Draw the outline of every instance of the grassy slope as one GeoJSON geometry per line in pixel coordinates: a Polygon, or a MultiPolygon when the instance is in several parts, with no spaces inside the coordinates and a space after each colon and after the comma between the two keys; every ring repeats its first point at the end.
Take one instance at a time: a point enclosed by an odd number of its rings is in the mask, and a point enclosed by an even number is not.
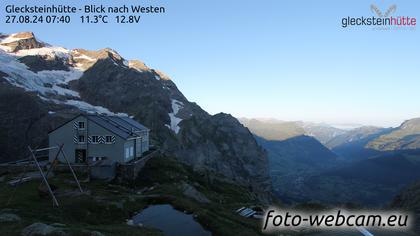
{"type": "Polygon", "coordinates": [[[391,132],[383,135],[372,141],[367,144],[367,147],[382,151],[402,150],[415,149],[420,149],[420,118],[416,118],[404,122],[401,126],[395,129],[391,132]]]}
{"type": "Polygon", "coordinates": [[[267,140],[284,140],[305,134],[305,130],[301,127],[295,122],[266,122],[253,119],[239,119],[241,123],[245,126],[254,134],[267,140]]]}
{"type": "MultiPolygon", "coordinates": [[[[0,203],[2,208],[12,209],[14,213],[18,215],[23,219],[22,222],[13,224],[0,224],[3,233],[10,235],[20,235],[21,230],[32,223],[39,222],[50,224],[55,223],[62,223],[66,225],[65,230],[73,235],[90,235],[90,231],[97,230],[107,235],[116,235],[120,234],[129,235],[159,235],[158,233],[148,229],[130,227],[124,223],[130,214],[128,206],[121,208],[118,207],[118,203],[122,200],[126,200],[129,195],[127,192],[121,189],[117,193],[105,184],[83,184],[84,191],[88,191],[92,194],[78,196],[58,197],[60,208],[53,207],[50,198],[40,198],[37,191],[39,180],[33,180],[18,187],[14,196],[9,205],[6,205],[14,189],[3,183],[1,184],[0,203]]],[[[66,184],[63,180],[72,178],[70,176],[61,174],[50,180],[51,183],[59,187],[60,191],[77,189],[74,184],[66,184]]],[[[130,204],[141,209],[145,204],[141,202],[130,203],[130,204]]]]}
{"type": "MultiPolygon", "coordinates": [[[[126,225],[126,219],[150,204],[169,203],[178,209],[193,213],[197,216],[198,221],[215,235],[260,235],[260,221],[244,218],[236,215],[233,211],[241,206],[257,204],[258,203],[253,194],[241,187],[213,179],[210,173],[202,175],[195,173],[188,167],[170,158],[163,157],[150,160],[138,180],[130,186],[111,185],[98,181],[81,184],[86,191],[90,191],[89,195],[65,197],[58,197],[60,208],[53,208],[50,198],[40,198],[36,190],[40,180],[30,181],[18,187],[15,195],[10,205],[5,206],[13,190],[4,182],[0,184],[0,209],[6,208],[11,209],[24,220],[19,223],[0,224],[3,233],[10,235],[19,235],[23,228],[35,222],[52,223],[62,223],[66,225],[65,230],[73,235],[89,235],[91,231],[97,230],[107,235],[160,235],[158,231],[142,227],[134,227],[126,225]],[[210,199],[212,203],[206,204],[200,203],[184,196],[180,187],[182,183],[187,183],[192,185],[210,199]],[[137,191],[141,189],[148,189],[140,194],[137,191]]],[[[68,174],[58,174],[50,180],[54,185],[58,186],[60,191],[77,189],[74,183],[68,183],[71,178],[68,174]]]]}

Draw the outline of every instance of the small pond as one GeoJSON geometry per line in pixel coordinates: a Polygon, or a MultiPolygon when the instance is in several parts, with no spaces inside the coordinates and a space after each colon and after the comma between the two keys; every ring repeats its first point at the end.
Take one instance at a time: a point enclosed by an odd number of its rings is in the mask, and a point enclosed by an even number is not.
{"type": "Polygon", "coordinates": [[[160,205],[153,205],[148,207],[138,214],[133,217],[133,224],[142,224],[145,226],[158,229],[162,231],[165,236],[177,236],[181,235],[186,236],[211,236],[212,234],[204,229],[199,223],[194,220],[193,215],[186,214],[180,211],[174,209],[171,205],[167,204],[160,205]]]}

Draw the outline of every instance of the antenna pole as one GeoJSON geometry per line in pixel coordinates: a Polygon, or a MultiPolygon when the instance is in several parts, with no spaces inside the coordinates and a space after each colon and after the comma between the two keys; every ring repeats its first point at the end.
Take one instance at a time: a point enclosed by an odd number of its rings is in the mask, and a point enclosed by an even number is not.
{"type": "Polygon", "coordinates": [[[59,206],[58,202],[48,182],[48,181],[45,176],[34,154],[32,149],[31,149],[29,145],[28,148],[35,163],[42,177],[44,182],[47,187],[49,192],[53,199],[53,204],[56,204],[54,205],[59,206]]]}

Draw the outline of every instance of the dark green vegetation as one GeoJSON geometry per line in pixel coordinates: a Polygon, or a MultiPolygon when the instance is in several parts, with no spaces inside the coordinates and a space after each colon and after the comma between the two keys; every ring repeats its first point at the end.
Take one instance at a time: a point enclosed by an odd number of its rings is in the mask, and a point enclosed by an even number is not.
{"type": "Polygon", "coordinates": [[[401,209],[411,212],[414,216],[415,217],[414,228],[413,230],[419,235],[420,233],[420,182],[417,182],[404,189],[398,196],[396,196],[391,205],[392,208],[401,209]]]}
{"type": "Polygon", "coordinates": [[[130,216],[130,211],[137,209],[141,209],[145,206],[145,202],[129,201],[129,198],[132,194],[127,189],[119,187],[112,187],[104,183],[82,183],[84,190],[87,194],[80,196],[75,183],[69,184],[68,180],[72,180],[71,176],[67,174],[60,174],[50,180],[51,183],[59,188],[58,197],[60,207],[53,207],[50,197],[41,198],[38,193],[37,188],[41,180],[33,180],[23,184],[18,187],[14,196],[9,205],[6,204],[13,193],[13,188],[3,183],[1,185],[0,201],[3,211],[12,212],[22,218],[22,221],[11,223],[0,223],[1,232],[8,235],[20,235],[22,229],[36,222],[40,222],[48,224],[59,223],[65,224],[64,231],[76,235],[90,235],[90,231],[99,231],[107,235],[143,235],[147,233],[151,235],[158,235],[158,232],[144,228],[136,228],[129,226],[125,223],[126,219],[130,216]],[[66,191],[70,195],[64,195],[66,191]]]}
{"type": "Polygon", "coordinates": [[[275,190],[282,200],[294,202],[315,201],[328,204],[353,203],[360,205],[373,206],[381,206],[390,202],[393,197],[407,185],[415,181],[420,179],[420,152],[413,150],[402,151],[373,156],[363,160],[355,161],[349,163],[342,160],[331,162],[331,152],[319,151],[323,149],[315,149],[308,144],[301,144],[293,148],[298,154],[291,153],[292,147],[282,150],[281,148],[285,144],[280,144],[269,146],[263,144],[269,151],[271,169],[271,173],[275,190]],[[293,159],[303,155],[312,158],[312,162],[310,159],[293,159]]]}
{"type": "MultiPolygon", "coordinates": [[[[33,180],[18,187],[10,205],[5,206],[14,189],[4,183],[1,183],[0,199],[1,209],[7,208],[22,218],[21,222],[0,224],[2,234],[13,235],[19,235],[23,228],[35,222],[40,222],[48,224],[59,223],[65,224],[63,231],[76,235],[90,235],[90,231],[98,231],[106,235],[159,235],[158,231],[144,227],[129,226],[125,222],[142,209],[151,204],[169,203],[177,209],[197,215],[197,220],[207,229],[215,235],[259,235],[260,224],[258,220],[244,218],[235,214],[234,210],[242,206],[260,205],[256,196],[245,188],[216,179],[211,172],[199,173],[171,158],[160,157],[150,160],[137,180],[129,185],[124,186],[95,181],[81,184],[87,194],[79,195],[75,184],[69,174],[58,174],[49,181],[58,187],[58,191],[60,207],[53,208],[50,198],[40,198],[36,189],[40,180],[33,180]],[[191,196],[185,196],[185,186],[192,186],[207,199],[209,203],[203,203],[191,196]]],[[[12,177],[8,174],[7,179],[12,177]]]]}
{"type": "Polygon", "coordinates": [[[270,164],[270,172],[275,192],[279,195],[282,201],[291,202],[301,202],[313,200],[310,196],[314,193],[310,192],[306,192],[304,189],[304,184],[307,179],[339,164],[337,155],[332,152],[313,137],[305,136],[298,136],[282,141],[269,141],[260,137],[256,137],[258,143],[268,151],[268,153],[270,164]]]}
{"type": "Polygon", "coordinates": [[[389,154],[365,160],[335,168],[312,175],[302,179],[301,188],[299,193],[303,196],[308,196],[306,200],[310,199],[329,204],[350,203],[367,206],[386,206],[404,187],[413,182],[420,179],[420,153],[407,152],[405,153],[389,154]]]}
{"type": "Polygon", "coordinates": [[[199,222],[206,228],[216,235],[252,235],[259,234],[260,230],[260,224],[259,220],[249,219],[238,216],[233,212],[237,209],[243,206],[251,206],[261,204],[255,194],[249,191],[249,189],[221,181],[213,172],[194,172],[191,168],[181,164],[173,159],[166,158],[158,161],[156,159],[148,163],[146,168],[141,174],[136,182],[139,188],[150,186],[149,182],[158,187],[149,193],[162,196],[154,203],[170,203],[177,209],[181,209],[196,214],[199,222]],[[211,203],[202,203],[186,198],[183,190],[185,185],[195,186],[193,187],[209,199],[211,203]]]}
{"type": "Polygon", "coordinates": [[[357,179],[376,184],[381,184],[397,187],[420,179],[420,151],[406,151],[394,153],[386,154],[377,157],[373,157],[363,161],[347,166],[326,172],[326,174],[338,176],[344,179],[357,179]]]}

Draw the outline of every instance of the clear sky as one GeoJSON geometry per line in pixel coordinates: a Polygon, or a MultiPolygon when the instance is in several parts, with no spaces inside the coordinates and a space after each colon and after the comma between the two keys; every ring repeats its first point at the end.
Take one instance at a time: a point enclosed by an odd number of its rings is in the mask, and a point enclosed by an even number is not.
{"type": "Polygon", "coordinates": [[[162,15],[145,15],[139,25],[83,25],[75,22],[69,25],[13,25],[1,23],[0,32],[33,31],[40,39],[55,45],[71,48],[99,49],[110,46],[127,59],[140,59],[153,68],[159,69],[169,75],[188,99],[197,103],[210,113],[227,112],[239,117],[270,117],[285,120],[300,120],[320,122],[369,124],[386,126],[397,125],[405,119],[420,117],[420,39],[419,26],[414,30],[373,30],[370,26],[345,29],[341,28],[341,17],[373,16],[369,5],[375,3],[384,11],[392,4],[397,4],[396,16],[402,15],[420,18],[420,1],[416,0],[349,0],[345,1],[285,0],[211,0],[142,1],[138,0],[98,1],[73,0],[69,1],[20,1],[2,0],[1,7],[16,2],[20,4],[37,2],[80,5],[98,3],[110,5],[123,4],[162,5],[166,7],[166,13],[162,15]]]}

